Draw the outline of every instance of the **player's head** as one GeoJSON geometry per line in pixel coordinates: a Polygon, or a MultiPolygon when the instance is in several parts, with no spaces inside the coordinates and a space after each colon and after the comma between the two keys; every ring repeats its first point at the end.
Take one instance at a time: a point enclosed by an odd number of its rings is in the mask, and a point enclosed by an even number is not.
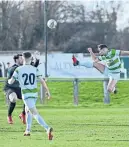
{"type": "Polygon", "coordinates": [[[107,55],[108,51],[109,51],[107,45],[103,44],[101,44],[99,45],[98,46],[99,55],[103,56],[101,55],[107,55]]]}
{"type": "Polygon", "coordinates": [[[19,65],[22,65],[23,63],[23,59],[22,54],[17,54],[16,56],[15,54],[13,58],[15,63],[19,65]]]}
{"type": "Polygon", "coordinates": [[[24,63],[31,64],[32,56],[33,55],[29,52],[23,52],[23,57],[24,63]]]}

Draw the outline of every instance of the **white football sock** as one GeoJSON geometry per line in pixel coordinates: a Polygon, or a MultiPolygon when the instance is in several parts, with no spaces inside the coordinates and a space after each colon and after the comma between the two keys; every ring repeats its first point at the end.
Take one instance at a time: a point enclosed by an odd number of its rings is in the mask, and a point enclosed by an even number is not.
{"type": "Polygon", "coordinates": [[[41,126],[45,128],[46,132],[49,127],[44,120],[38,113],[37,115],[33,115],[36,120],[41,126]]]}
{"type": "Polygon", "coordinates": [[[27,113],[26,111],[26,131],[29,131],[30,133],[32,122],[32,115],[29,110],[27,113]]]}
{"type": "Polygon", "coordinates": [[[84,66],[88,68],[92,68],[93,66],[93,61],[80,62],[79,60],[79,65],[82,66],[84,66]]]}

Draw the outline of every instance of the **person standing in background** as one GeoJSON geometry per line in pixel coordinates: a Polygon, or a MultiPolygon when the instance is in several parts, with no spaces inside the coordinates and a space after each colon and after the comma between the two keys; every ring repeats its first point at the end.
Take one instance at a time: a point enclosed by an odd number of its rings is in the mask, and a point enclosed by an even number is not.
{"type": "Polygon", "coordinates": [[[8,71],[11,66],[10,62],[7,62],[7,66],[5,70],[5,77],[7,77],[7,75],[8,71]]]}

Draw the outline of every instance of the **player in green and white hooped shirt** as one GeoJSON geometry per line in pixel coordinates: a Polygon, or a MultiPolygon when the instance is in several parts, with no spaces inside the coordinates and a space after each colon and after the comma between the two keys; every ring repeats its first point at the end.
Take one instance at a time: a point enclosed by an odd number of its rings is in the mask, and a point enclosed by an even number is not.
{"type": "Polygon", "coordinates": [[[88,67],[86,68],[90,68],[94,67],[106,76],[110,77],[109,78],[109,82],[107,88],[108,91],[111,92],[117,93],[116,92],[115,87],[117,82],[120,78],[121,66],[120,55],[129,55],[129,51],[123,51],[112,49],[107,49],[109,48],[105,45],[103,44],[99,44],[101,45],[98,45],[99,57],[95,57],[97,56],[93,53],[92,48],[88,48],[88,52],[89,51],[91,56],[93,60],[93,62],[87,61],[88,62],[84,62],[78,61],[73,55],[73,65],[76,66],[78,65],[88,67]],[[101,61],[105,62],[105,65],[99,62],[101,61]]]}
{"type": "Polygon", "coordinates": [[[37,68],[31,65],[31,60],[32,56],[30,52],[24,52],[23,55],[23,59],[24,63],[23,66],[18,67],[14,72],[10,80],[9,78],[8,82],[9,84],[15,82],[13,81],[17,80],[19,81],[22,93],[22,98],[26,108],[26,130],[24,134],[24,136],[30,136],[31,127],[32,121],[32,117],[34,117],[39,124],[43,127],[44,127],[48,135],[48,139],[51,140],[52,140],[53,136],[52,135],[52,131],[53,129],[47,125],[43,118],[40,116],[36,108],[36,101],[38,96],[37,85],[37,78],[39,79],[41,83],[44,87],[46,90],[48,97],[48,99],[50,99],[50,95],[49,90],[44,80],[43,79],[42,75],[37,68]]]}

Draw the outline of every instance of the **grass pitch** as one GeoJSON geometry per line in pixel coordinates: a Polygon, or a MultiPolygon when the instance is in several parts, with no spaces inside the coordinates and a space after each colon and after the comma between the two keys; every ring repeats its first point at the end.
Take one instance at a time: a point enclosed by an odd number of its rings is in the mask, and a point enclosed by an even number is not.
{"type": "Polygon", "coordinates": [[[47,136],[43,128],[39,126],[35,120],[33,122],[32,131],[30,137],[23,137],[23,133],[25,129],[25,125],[22,125],[18,117],[19,112],[20,114],[20,109],[17,109],[17,112],[14,113],[14,125],[8,125],[6,121],[6,111],[1,109],[0,113],[1,117],[0,124],[0,147],[56,147],[83,147],[81,146],[88,147],[129,147],[129,117],[128,113],[129,109],[119,108],[113,108],[107,109],[109,108],[101,109],[96,108],[90,109],[73,108],[71,109],[53,109],[43,108],[39,110],[41,114],[47,122],[49,124],[54,128],[54,141],[48,141],[47,136]]]}
{"type": "Polygon", "coordinates": [[[18,117],[21,111],[22,107],[22,102],[18,102],[15,110],[13,114],[14,125],[8,125],[6,120],[7,114],[7,108],[5,104],[4,96],[2,88],[3,86],[1,83],[0,96],[1,94],[0,105],[0,147],[129,147],[129,105],[128,82],[120,82],[118,85],[119,93],[116,95],[111,95],[111,103],[108,105],[103,104],[103,88],[101,82],[94,82],[80,83],[79,106],[73,106],[73,94],[72,83],[60,83],[48,83],[50,90],[52,94],[52,99],[49,101],[45,101],[44,105],[39,104],[38,100],[37,106],[41,115],[42,115],[47,123],[51,125],[54,129],[54,141],[48,141],[47,136],[43,128],[39,126],[35,120],[33,120],[32,131],[30,137],[24,137],[23,134],[26,126],[22,124],[18,117]]]}

